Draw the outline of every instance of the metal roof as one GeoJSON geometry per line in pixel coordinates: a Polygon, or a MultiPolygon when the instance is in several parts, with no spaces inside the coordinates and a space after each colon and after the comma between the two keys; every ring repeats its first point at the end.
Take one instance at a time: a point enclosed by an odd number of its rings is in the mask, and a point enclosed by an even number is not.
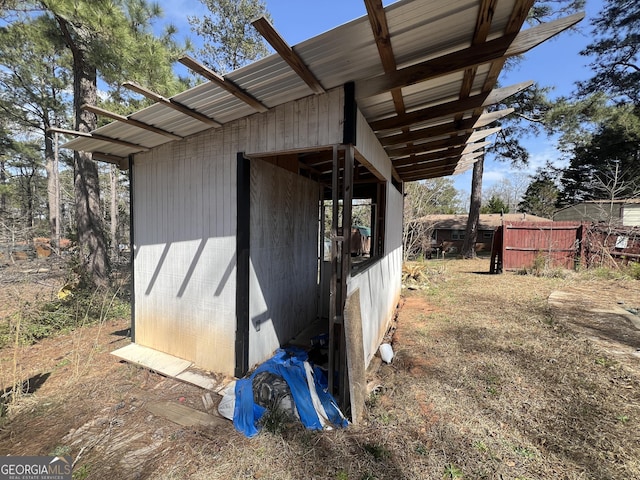
{"type": "MultiPolygon", "coordinates": [[[[393,173],[396,179],[407,181],[453,174],[470,167],[470,162],[461,162],[465,157],[450,147],[427,150],[429,141],[460,135],[471,135],[473,126],[486,106],[482,101],[493,89],[502,60],[500,56],[477,65],[473,52],[469,53],[468,66],[478,68],[474,71],[464,67],[408,82],[399,87],[376,89],[390,72],[385,70],[369,16],[364,16],[291,47],[326,91],[353,81],[356,85],[355,95],[358,107],[379,138],[394,138],[421,129],[440,126],[435,137],[429,137],[431,129],[422,130],[428,136],[412,142],[401,138],[397,144],[384,144],[387,151],[424,144],[425,152],[416,151],[398,156],[389,155],[393,163],[401,159],[403,166],[393,173]],[[456,108],[456,102],[471,97],[477,98],[481,102],[456,108]],[[413,113],[420,118],[408,117],[389,128],[374,122],[400,120],[413,113]],[[398,111],[392,93],[403,100],[404,111],[398,111]],[[448,124],[454,129],[466,118],[467,126],[459,131],[446,130],[448,124]],[[421,153],[427,154],[428,162],[421,160],[421,153]],[[452,105],[448,110],[438,109],[444,105],[452,105]]],[[[430,61],[436,61],[446,55],[468,52],[472,46],[518,33],[532,0],[401,0],[377,12],[388,30],[390,42],[386,47],[394,60],[397,73],[409,68],[431,69],[430,61]]],[[[312,95],[312,90],[278,53],[223,76],[268,108],[312,95]]],[[[67,143],[63,147],[95,153],[103,158],[123,157],[176,140],[117,120],[91,133],[140,145],[140,149],[94,138],[80,137],[67,143]]],[[[170,99],[223,124],[251,115],[257,111],[214,82],[208,81],[174,96],[170,99]]],[[[157,103],[128,117],[184,138],[213,127],[173,109],[164,103],[157,103]]],[[[369,9],[377,0],[365,0],[369,9]]]]}

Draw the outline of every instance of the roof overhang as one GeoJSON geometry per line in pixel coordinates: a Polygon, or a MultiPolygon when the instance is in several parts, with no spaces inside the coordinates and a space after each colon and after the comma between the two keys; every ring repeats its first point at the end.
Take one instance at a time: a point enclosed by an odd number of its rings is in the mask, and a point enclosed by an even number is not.
{"type": "Polygon", "coordinates": [[[277,106],[353,82],[357,106],[387,152],[392,162],[396,179],[408,181],[451,175],[469,168],[484,149],[486,137],[497,130],[480,131],[513,110],[487,111],[507,97],[529,86],[531,82],[495,90],[497,78],[507,58],[524,52],[580,21],[585,15],[579,14],[521,30],[533,0],[403,0],[383,8],[380,0],[364,0],[369,14],[292,47],[288,46],[263,18],[253,23],[278,52],[221,77],[187,56],[181,62],[205,77],[208,81],[168,99],[130,83],[124,85],[155,100],[155,104],[125,117],[116,117],[114,122],[68,142],[63,147],[95,153],[97,158],[124,166],[129,156],[277,106]]]}

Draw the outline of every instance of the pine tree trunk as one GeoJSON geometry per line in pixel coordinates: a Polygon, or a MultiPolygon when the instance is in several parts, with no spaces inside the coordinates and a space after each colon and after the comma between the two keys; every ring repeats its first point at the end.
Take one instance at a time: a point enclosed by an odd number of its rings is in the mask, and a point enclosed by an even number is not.
{"type": "Polygon", "coordinates": [[[462,251],[463,258],[471,259],[476,257],[475,245],[477,240],[478,228],[482,196],[482,181],[484,156],[480,156],[473,166],[472,184],[469,213],[462,251]]]}
{"type": "MultiPolygon", "coordinates": [[[[74,152],[74,185],[77,229],[81,263],[85,271],[87,280],[98,286],[106,286],[109,282],[109,268],[108,255],[103,228],[103,221],[100,209],[100,197],[99,178],[97,166],[88,152],[74,152]]],[[[75,49],[74,54],[74,109],[76,117],[76,130],[83,132],[89,132],[97,126],[97,116],[80,108],[84,104],[97,105],[97,82],[96,70],[86,64],[82,51],[75,49]]]]}
{"type": "Polygon", "coordinates": [[[112,164],[110,167],[110,187],[111,192],[110,219],[110,235],[112,258],[117,260],[119,252],[119,244],[117,235],[118,227],[118,193],[117,189],[118,169],[116,165],[112,164]]]}
{"type": "MultiPolygon", "coordinates": [[[[5,215],[7,208],[7,195],[4,189],[0,189],[0,215],[5,215]]],[[[6,181],[5,160],[0,158],[0,186],[4,186],[7,182],[6,181]]]]}
{"type": "Polygon", "coordinates": [[[58,178],[59,174],[57,160],[57,151],[53,139],[47,134],[45,134],[45,168],[47,175],[47,188],[51,246],[55,249],[59,249],[59,236],[60,228],[59,224],[60,212],[59,189],[59,182],[58,178]]]}

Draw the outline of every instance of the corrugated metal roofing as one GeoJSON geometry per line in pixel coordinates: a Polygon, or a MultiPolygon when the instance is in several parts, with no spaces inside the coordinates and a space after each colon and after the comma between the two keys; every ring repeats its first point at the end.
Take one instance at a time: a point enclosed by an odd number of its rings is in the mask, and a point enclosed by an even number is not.
{"type": "MultiPolygon", "coordinates": [[[[403,0],[384,8],[394,57],[398,69],[471,47],[482,4],[482,0],[403,0]]],[[[365,82],[385,74],[368,16],[364,16],[294,46],[295,51],[326,90],[331,89],[352,81],[365,82]]],[[[269,108],[311,95],[312,91],[278,54],[274,54],[224,76],[269,108]]],[[[256,111],[216,84],[207,82],[176,95],[172,99],[223,124],[252,114],[256,111]]],[[[406,113],[460,99],[464,75],[463,70],[401,88],[406,113]]],[[[133,114],[131,118],[184,137],[210,128],[212,126],[158,103],[133,114]]],[[[133,143],[145,148],[153,148],[173,139],[116,121],[98,129],[94,133],[133,143]]],[[[364,97],[355,90],[358,106],[369,123],[398,114],[390,92],[364,97]]],[[[67,143],[64,147],[122,157],[136,153],[136,149],[95,139],[81,137],[67,143]]],[[[513,10],[521,7],[520,0],[501,0],[496,6],[488,35],[489,39],[503,35],[513,10]]],[[[404,168],[400,178],[410,180],[453,174],[460,159],[459,155],[448,160],[448,168],[422,174],[419,169],[404,168]]],[[[470,95],[475,95],[485,89],[491,62],[479,66],[473,80],[470,95]]],[[[406,130],[454,121],[456,115],[452,114],[445,118],[427,119],[401,127],[406,130]]],[[[382,137],[402,130],[398,128],[376,133],[382,137]]],[[[458,117],[469,118],[474,108],[463,113],[458,112],[458,117]]]]}

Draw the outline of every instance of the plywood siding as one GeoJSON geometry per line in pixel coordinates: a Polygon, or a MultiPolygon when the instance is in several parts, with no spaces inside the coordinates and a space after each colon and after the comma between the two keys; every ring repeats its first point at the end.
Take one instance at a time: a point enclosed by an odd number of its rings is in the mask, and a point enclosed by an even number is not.
{"type": "Polygon", "coordinates": [[[356,290],[360,289],[360,295],[363,335],[364,357],[367,366],[375,354],[380,343],[394,315],[396,307],[400,299],[402,266],[402,211],[403,199],[402,194],[387,181],[387,206],[385,236],[385,253],[383,257],[365,270],[348,279],[348,295],[356,290]]]}
{"type": "Polygon", "coordinates": [[[251,160],[250,263],[250,342],[249,365],[257,364],[267,359],[278,348],[314,321],[317,311],[318,200],[319,196],[319,184],[271,164],[257,160],[251,160]]]}
{"type": "Polygon", "coordinates": [[[232,375],[235,363],[234,348],[236,321],[235,311],[236,223],[236,155],[245,146],[245,122],[236,122],[220,129],[211,130],[179,142],[174,142],[137,156],[134,163],[133,206],[134,231],[135,307],[136,343],[192,361],[201,367],[232,375]]]}
{"type": "Polygon", "coordinates": [[[581,203],[563,209],[557,212],[553,217],[554,221],[584,221],[588,222],[611,221],[618,221],[621,217],[621,204],[581,203]]]}
{"type": "Polygon", "coordinates": [[[357,113],[356,130],[356,148],[358,161],[364,164],[381,180],[391,178],[391,163],[384,149],[371,129],[359,109],[357,113]]]}
{"type": "Polygon", "coordinates": [[[258,113],[247,118],[247,125],[248,143],[245,151],[246,155],[276,152],[284,152],[309,149],[341,143],[343,136],[344,102],[344,92],[342,88],[336,88],[323,95],[313,95],[297,101],[278,106],[264,113],[258,113]]]}
{"type": "Polygon", "coordinates": [[[640,226],[640,204],[626,204],[623,208],[623,226],[640,226]]]}

